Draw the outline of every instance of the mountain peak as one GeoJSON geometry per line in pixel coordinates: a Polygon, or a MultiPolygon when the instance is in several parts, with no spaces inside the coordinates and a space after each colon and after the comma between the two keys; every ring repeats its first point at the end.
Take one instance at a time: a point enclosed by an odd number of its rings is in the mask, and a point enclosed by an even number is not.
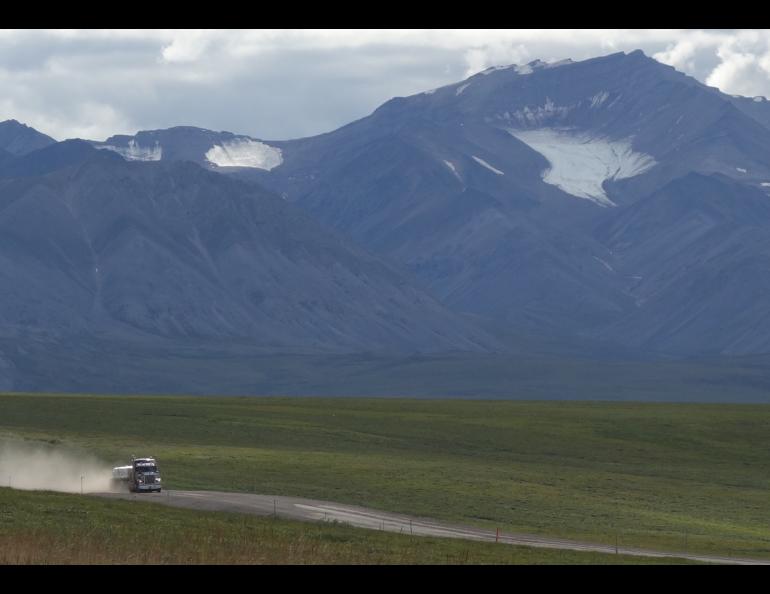
{"type": "Polygon", "coordinates": [[[520,65],[518,64],[498,65],[489,67],[477,74],[485,75],[500,70],[513,70],[518,74],[529,74],[536,70],[547,69],[575,63],[571,58],[561,60],[548,62],[540,59],[536,59],[525,64],[520,65]]]}
{"type": "Polygon", "coordinates": [[[14,119],[10,119],[0,123],[0,148],[12,154],[19,156],[50,145],[56,142],[53,138],[39,132],[33,128],[14,119]]]}
{"type": "Polygon", "coordinates": [[[30,130],[39,133],[37,134],[42,134],[30,126],[26,124],[15,119],[12,118],[7,120],[0,122],[0,129],[30,130]]]}

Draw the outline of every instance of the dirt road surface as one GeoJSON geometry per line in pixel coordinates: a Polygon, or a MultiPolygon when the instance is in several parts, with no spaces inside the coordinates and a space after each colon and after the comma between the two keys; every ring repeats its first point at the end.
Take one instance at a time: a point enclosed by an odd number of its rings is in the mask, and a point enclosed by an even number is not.
{"type": "Polygon", "coordinates": [[[493,530],[453,524],[344,504],[300,498],[227,492],[166,490],[161,493],[130,494],[102,493],[94,494],[102,497],[151,502],[177,507],[200,510],[248,513],[265,516],[275,515],[282,518],[305,521],[336,521],[356,527],[411,535],[453,538],[545,548],[650,557],[686,559],[703,562],[723,564],[757,564],[770,565],[770,560],[765,560],[690,554],[683,552],[669,552],[613,546],[541,536],[499,532],[493,530]]]}

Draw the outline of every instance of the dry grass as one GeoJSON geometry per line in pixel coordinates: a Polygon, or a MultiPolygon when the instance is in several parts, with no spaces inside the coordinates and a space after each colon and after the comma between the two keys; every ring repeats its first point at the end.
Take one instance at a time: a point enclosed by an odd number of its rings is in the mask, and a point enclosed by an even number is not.
{"type": "Polygon", "coordinates": [[[274,542],[218,535],[187,541],[185,546],[172,548],[160,543],[115,541],[107,537],[65,538],[54,534],[37,532],[24,534],[0,535],[0,564],[211,564],[335,564],[410,563],[415,561],[404,551],[394,554],[382,554],[388,551],[372,552],[348,545],[315,542],[301,536],[289,542],[274,542]]]}

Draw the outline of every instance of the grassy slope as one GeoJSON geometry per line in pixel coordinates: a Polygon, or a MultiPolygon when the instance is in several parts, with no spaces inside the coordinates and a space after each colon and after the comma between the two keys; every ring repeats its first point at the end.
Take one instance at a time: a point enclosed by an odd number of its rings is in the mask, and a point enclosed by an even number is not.
{"type": "Polygon", "coordinates": [[[770,557],[770,529],[765,520],[770,512],[770,448],[770,406],[553,402],[495,402],[344,399],[79,397],[0,395],[0,434],[76,444],[112,463],[124,463],[130,453],[158,456],[167,487],[236,490],[320,498],[509,530],[562,536],[611,543],[651,547],[674,551],[687,550],[752,557],[770,557]]]}
{"type": "Polygon", "coordinates": [[[424,564],[536,564],[683,563],[679,560],[663,560],[567,551],[558,551],[444,539],[413,537],[351,528],[343,525],[322,523],[312,524],[221,512],[195,512],[139,502],[107,501],[95,498],[44,492],[22,492],[0,487],[0,564],[185,563],[277,563],[305,564],[309,563],[424,564]]]}

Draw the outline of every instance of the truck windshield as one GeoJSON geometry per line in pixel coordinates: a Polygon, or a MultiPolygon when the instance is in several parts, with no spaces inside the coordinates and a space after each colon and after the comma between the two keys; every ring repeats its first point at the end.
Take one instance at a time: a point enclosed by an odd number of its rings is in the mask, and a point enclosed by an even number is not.
{"type": "Polygon", "coordinates": [[[136,472],[139,473],[153,473],[158,472],[157,467],[153,465],[154,466],[139,466],[136,468],[136,472]]]}

